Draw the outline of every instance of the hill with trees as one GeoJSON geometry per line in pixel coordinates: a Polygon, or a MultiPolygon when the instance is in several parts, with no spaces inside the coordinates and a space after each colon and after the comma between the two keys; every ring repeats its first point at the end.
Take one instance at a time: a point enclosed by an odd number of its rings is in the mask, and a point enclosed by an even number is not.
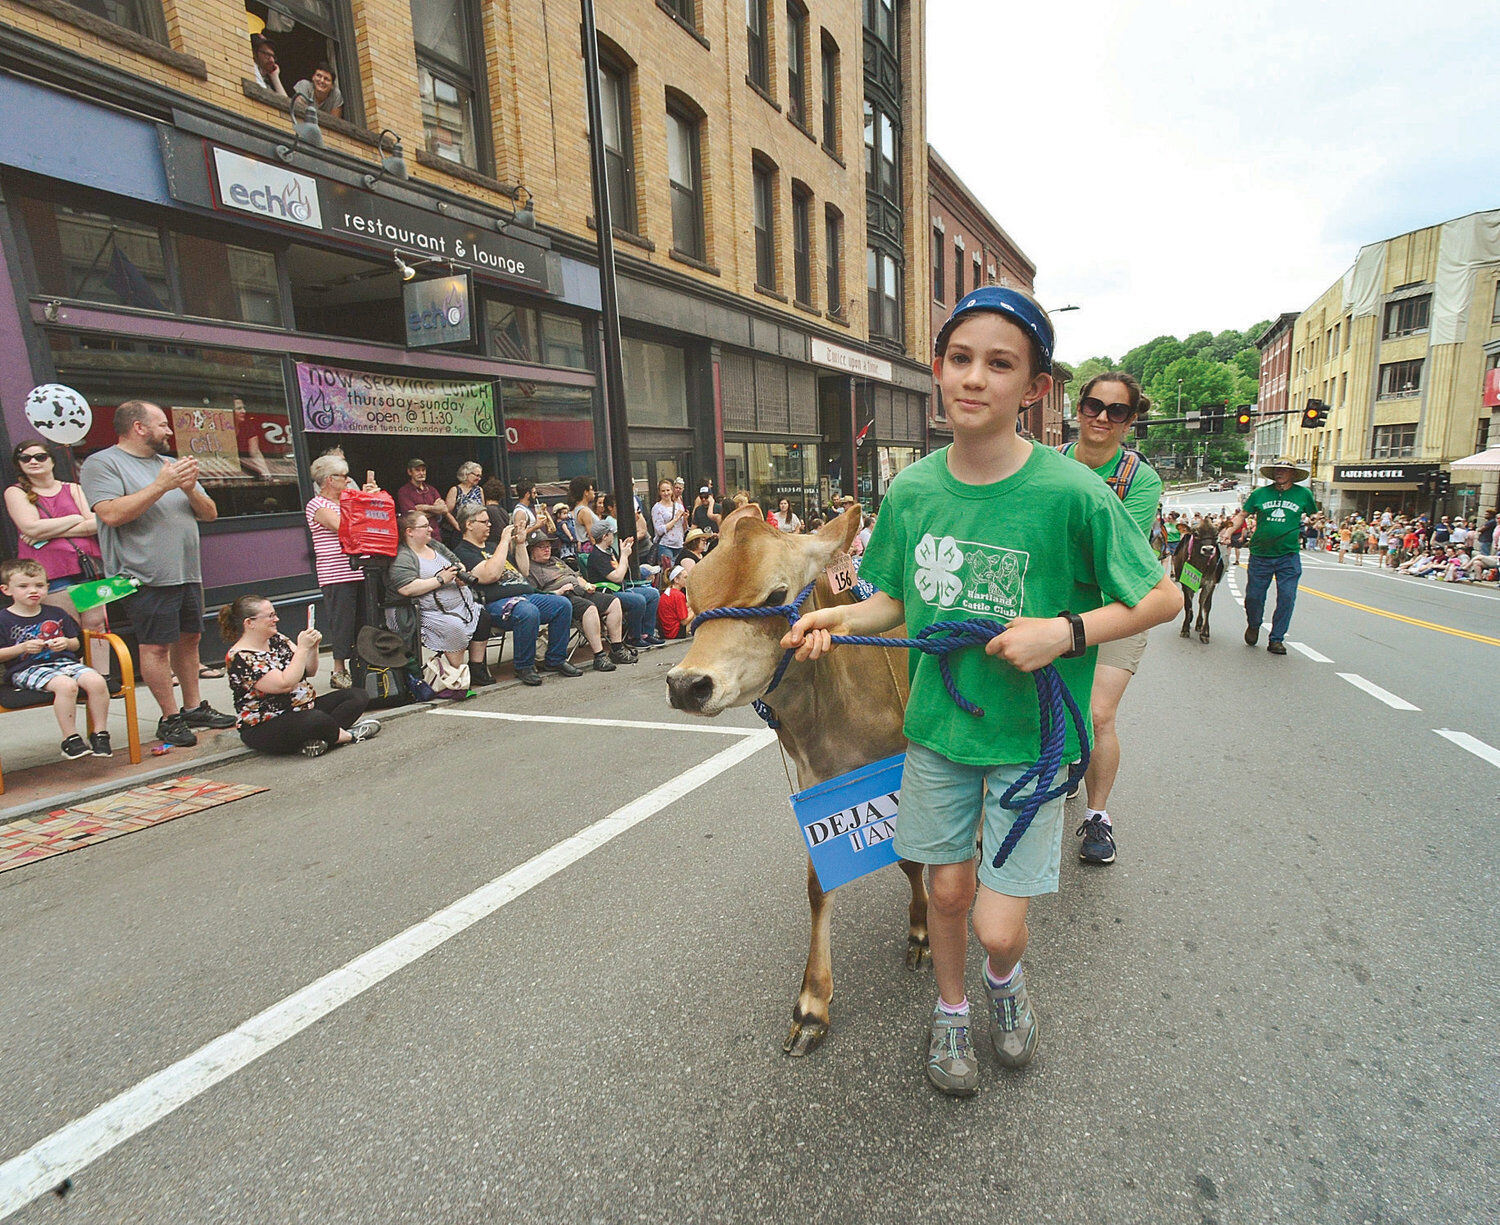
{"type": "Polygon", "coordinates": [[[1180,340],[1174,336],[1160,336],[1125,353],[1118,363],[1106,356],[1088,358],[1074,366],[1074,376],[1065,389],[1075,412],[1080,387],[1096,374],[1117,368],[1135,375],[1153,404],[1149,418],[1179,416],[1208,404],[1226,404],[1229,415],[1225,433],[1203,435],[1179,425],[1152,425],[1147,438],[1133,442],[1158,466],[1190,466],[1192,457],[1206,445],[1204,468],[1221,467],[1227,471],[1242,471],[1248,460],[1247,436],[1232,432],[1232,414],[1236,406],[1257,401],[1260,354],[1253,340],[1270,325],[1265,320],[1241,332],[1229,328],[1215,335],[1203,330],[1180,340]]]}

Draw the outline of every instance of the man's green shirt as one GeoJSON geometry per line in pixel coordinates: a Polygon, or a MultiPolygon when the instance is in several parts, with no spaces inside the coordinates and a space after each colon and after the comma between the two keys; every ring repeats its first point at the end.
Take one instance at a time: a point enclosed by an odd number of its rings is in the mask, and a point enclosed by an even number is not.
{"type": "MultiPolygon", "coordinates": [[[[908,635],[938,621],[984,618],[1005,623],[1017,616],[1052,617],[1066,609],[1080,614],[1116,600],[1133,607],[1161,580],[1162,568],[1115,493],[1080,464],[1049,447],[1033,443],[1032,454],[1019,471],[1003,481],[981,486],[963,484],[949,473],[947,447],[902,470],[888,491],[862,561],[859,575],[904,604],[908,635]]],[[[963,712],[946,693],[936,657],[910,652],[911,694],[904,723],[907,738],[957,762],[982,765],[1031,763],[1040,753],[1038,698],[1033,678],[975,646],[948,656],[957,688],[986,712],[982,718],[963,712]]],[[[1081,659],[1057,659],[1057,670],[1087,719],[1097,650],[1091,647],[1081,659]]],[[[1077,756],[1076,738],[1069,727],[1068,753],[1077,756]]]]}
{"type": "Polygon", "coordinates": [[[1295,484],[1285,491],[1279,491],[1272,485],[1258,487],[1247,498],[1242,509],[1247,515],[1254,514],[1257,518],[1255,533],[1248,544],[1252,556],[1270,558],[1283,556],[1299,551],[1302,516],[1316,514],[1317,504],[1307,488],[1295,484]]]}

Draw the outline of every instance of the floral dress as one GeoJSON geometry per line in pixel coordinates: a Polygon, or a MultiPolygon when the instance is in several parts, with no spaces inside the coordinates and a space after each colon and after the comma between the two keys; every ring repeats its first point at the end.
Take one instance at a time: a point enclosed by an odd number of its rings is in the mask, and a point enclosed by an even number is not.
{"type": "Polygon", "coordinates": [[[259,651],[242,648],[230,655],[228,662],[228,679],[240,726],[255,726],[294,710],[311,706],[316,695],[311,683],[304,677],[291,692],[272,694],[262,692],[257,687],[258,681],[270,673],[286,669],[294,658],[295,646],[286,636],[278,633],[272,637],[265,650],[259,651]]]}

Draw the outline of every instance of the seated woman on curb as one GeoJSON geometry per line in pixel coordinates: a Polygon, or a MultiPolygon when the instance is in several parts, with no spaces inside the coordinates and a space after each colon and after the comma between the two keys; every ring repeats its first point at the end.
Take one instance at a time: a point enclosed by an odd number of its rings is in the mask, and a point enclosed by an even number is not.
{"type": "Polygon", "coordinates": [[[630,554],[635,542],[630,538],[617,544],[613,520],[597,519],[591,530],[594,548],[587,558],[584,574],[601,591],[613,592],[618,595],[625,622],[627,644],[636,647],[659,645],[664,641],[657,632],[657,609],[660,593],[648,584],[626,588],[624,584],[628,575],[630,554]]]}
{"type": "Polygon", "coordinates": [[[222,640],[232,643],[228,652],[228,679],[239,719],[242,743],[259,753],[286,754],[300,752],[309,757],[319,756],[334,747],[372,738],[382,727],[376,719],[360,720],[368,699],[362,689],[336,689],[318,698],[309,679],[317,672],[320,635],[317,630],[302,630],[295,644],[277,631],[278,616],[272,603],[260,595],[245,595],[224,606],[218,615],[222,640]]]}
{"type": "MultiPolygon", "coordinates": [[[[410,601],[416,610],[421,641],[428,650],[441,653],[454,669],[463,665],[467,657],[470,666],[470,685],[477,687],[493,683],[485,655],[492,628],[490,615],[459,577],[463,570],[457,558],[443,545],[433,539],[433,530],[425,512],[413,511],[401,516],[402,543],[387,572],[387,588],[410,601]]],[[[388,609],[392,628],[409,640],[409,607],[388,609]]]]}

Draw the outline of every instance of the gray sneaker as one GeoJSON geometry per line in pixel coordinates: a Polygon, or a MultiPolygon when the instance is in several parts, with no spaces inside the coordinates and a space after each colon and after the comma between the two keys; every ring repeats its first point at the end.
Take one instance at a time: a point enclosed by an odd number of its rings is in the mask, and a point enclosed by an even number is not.
{"type": "Polygon", "coordinates": [[[991,1035],[996,1054],[1002,1065],[1013,1068],[1022,1067],[1033,1058],[1038,1039],[1038,1026],[1030,1004],[1022,969],[1018,966],[1012,979],[1006,986],[998,989],[987,985],[991,1006],[992,1031],[991,1035]]]}
{"type": "Polygon", "coordinates": [[[959,1016],[950,1015],[935,1007],[932,1019],[926,1065],[926,1076],[939,1091],[956,1096],[969,1096],[976,1092],[978,1085],[978,1063],[970,1034],[971,1015],[967,1013],[959,1016]]]}

